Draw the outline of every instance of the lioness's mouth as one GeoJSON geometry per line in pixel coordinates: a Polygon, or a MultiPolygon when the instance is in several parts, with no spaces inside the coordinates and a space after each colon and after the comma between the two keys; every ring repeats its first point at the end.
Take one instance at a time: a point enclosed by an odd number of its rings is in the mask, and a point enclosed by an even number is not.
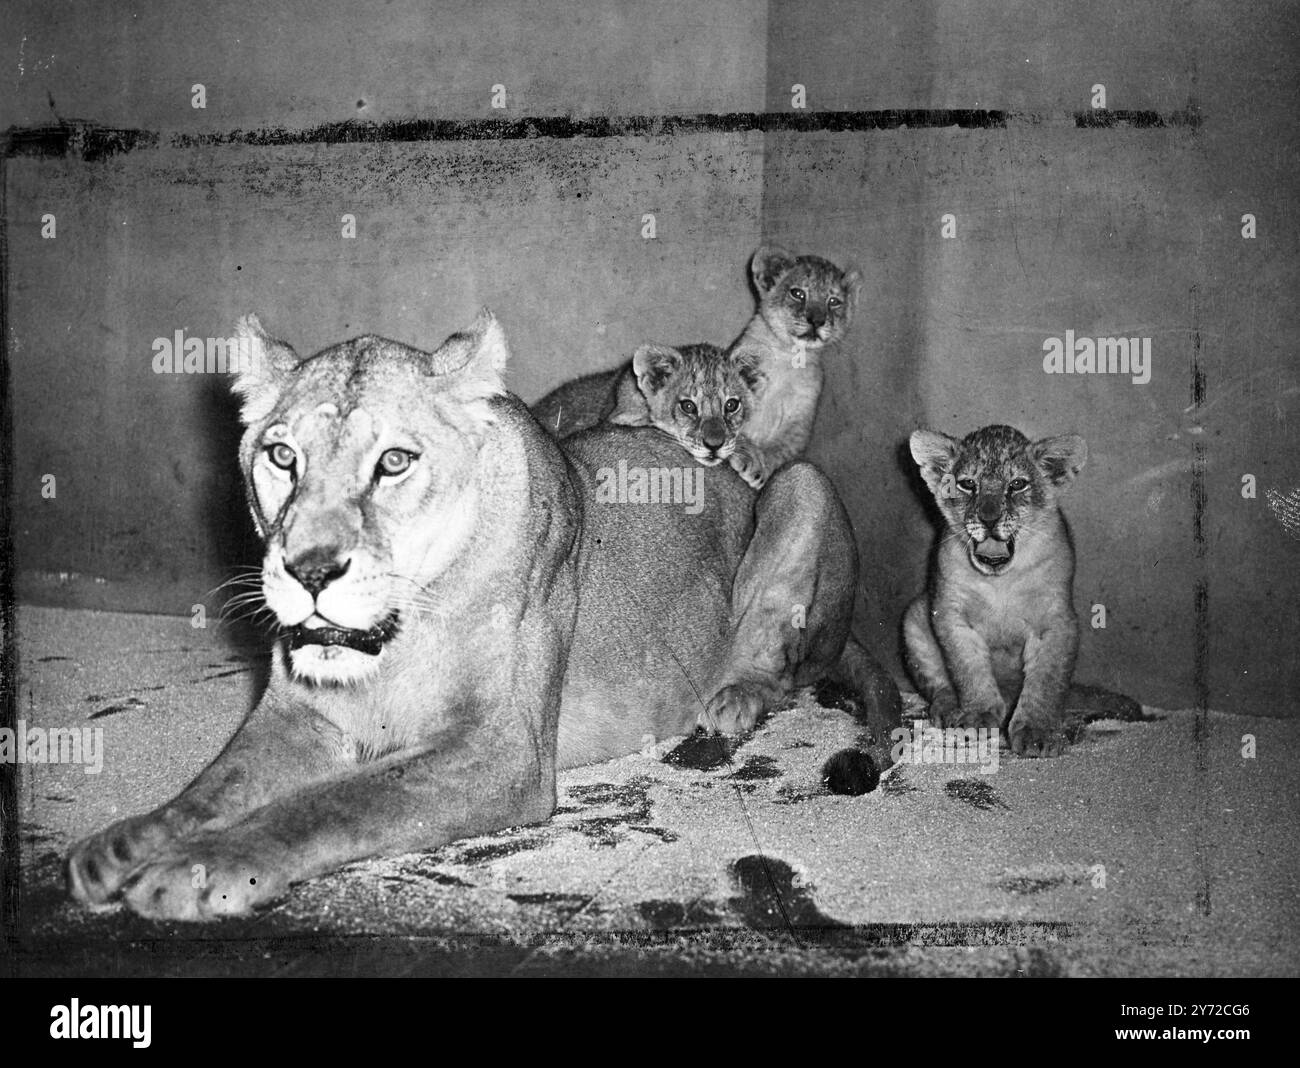
{"type": "Polygon", "coordinates": [[[976,566],[997,574],[1006,569],[1012,561],[1015,550],[1015,541],[1014,536],[1004,541],[990,536],[977,543],[972,542],[970,548],[971,557],[976,566]]]}
{"type": "Polygon", "coordinates": [[[366,630],[328,626],[314,627],[300,624],[288,630],[288,649],[292,651],[311,645],[328,646],[343,646],[371,656],[376,656],[382,651],[384,644],[396,634],[399,628],[399,613],[394,611],[378,624],[366,630]]]}

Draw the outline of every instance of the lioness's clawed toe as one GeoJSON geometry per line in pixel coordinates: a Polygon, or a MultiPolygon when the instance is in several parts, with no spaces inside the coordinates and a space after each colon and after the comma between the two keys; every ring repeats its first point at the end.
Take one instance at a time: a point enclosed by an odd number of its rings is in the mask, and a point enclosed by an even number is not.
{"type": "Polygon", "coordinates": [[[120,821],[76,844],[70,852],[65,864],[65,876],[69,892],[73,897],[87,905],[98,906],[106,905],[116,897],[132,873],[167,844],[169,836],[165,827],[148,815],[120,821]]]}
{"type": "Polygon", "coordinates": [[[698,719],[699,726],[711,733],[735,734],[752,729],[762,713],[764,705],[763,697],[756,689],[742,682],[722,687],[707,704],[698,719]]]}

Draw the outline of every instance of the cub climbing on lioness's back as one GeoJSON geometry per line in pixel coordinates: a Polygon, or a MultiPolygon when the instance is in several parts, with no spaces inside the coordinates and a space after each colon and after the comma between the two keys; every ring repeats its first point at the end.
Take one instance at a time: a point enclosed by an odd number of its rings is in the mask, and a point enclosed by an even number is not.
{"type": "Polygon", "coordinates": [[[1072,434],[1031,442],[1012,427],[991,425],[958,440],[941,433],[919,429],[910,436],[911,453],[946,523],[931,569],[928,591],[910,603],[903,620],[909,672],[930,705],[930,717],[941,727],[1006,729],[1013,752],[1027,756],[1055,756],[1065,751],[1083,710],[1129,719],[1140,718],[1141,708],[1130,699],[1095,687],[1071,686],[1078,642],[1078,627],[1072,599],[1075,551],[1057,500],[1083,469],[1087,453],[1085,439],[1072,434]]]}
{"type": "Polygon", "coordinates": [[[802,454],[810,439],[823,381],[821,353],[843,339],[851,323],[862,278],[857,270],[844,270],[816,255],[795,256],[777,247],[761,247],[751,259],[751,277],[759,299],[758,310],[727,352],[754,358],[765,379],[763,394],[747,423],[731,465],[752,485],[760,488],[779,466],[802,454]]]}
{"type": "MultiPolygon", "coordinates": [[[[729,456],[732,467],[753,486],[760,489],[779,466],[803,453],[810,437],[822,386],[821,352],[843,339],[851,322],[861,280],[857,270],[844,271],[818,256],[794,256],[776,247],[761,247],[751,259],[750,274],[760,304],[744,330],[728,348],[727,355],[753,366],[761,376],[760,385],[755,387],[745,427],[729,456]]],[[[533,405],[534,415],[559,439],[608,421],[629,425],[652,425],[635,368],[630,362],[619,368],[576,379],[561,386],[533,405]]]]}
{"type": "Polygon", "coordinates": [[[672,438],[705,466],[714,466],[733,456],[740,432],[753,407],[755,395],[763,386],[763,376],[753,357],[729,354],[712,345],[698,344],[675,348],[659,345],[644,345],[637,350],[631,362],[637,395],[620,399],[620,406],[608,417],[611,424],[655,427],[672,438]]]}

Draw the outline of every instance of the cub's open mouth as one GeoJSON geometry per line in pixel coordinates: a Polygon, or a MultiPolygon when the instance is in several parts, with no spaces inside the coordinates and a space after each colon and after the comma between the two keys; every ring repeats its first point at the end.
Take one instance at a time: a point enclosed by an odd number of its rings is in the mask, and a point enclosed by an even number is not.
{"type": "Polygon", "coordinates": [[[1003,570],[1010,564],[1015,552],[1015,537],[1003,541],[987,536],[983,541],[977,543],[971,542],[970,552],[974,562],[995,572],[1003,570]]]}
{"type": "Polygon", "coordinates": [[[399,627],[399,615],[395,610],[377,625],[365,630],[327,626],[311,628],[302,623],[288,630],[288,648],[292,651],[311,645],[328,646],[342,646],[376,657],[385,645],[397,632],[399,627]]]}

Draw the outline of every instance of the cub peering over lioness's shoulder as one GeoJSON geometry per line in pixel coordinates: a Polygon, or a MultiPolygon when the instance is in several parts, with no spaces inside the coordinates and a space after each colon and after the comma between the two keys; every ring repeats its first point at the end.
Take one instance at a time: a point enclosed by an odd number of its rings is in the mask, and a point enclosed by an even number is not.
{"type": "MultiPolygon", "coordinates": [[[[758,298],[758,307],[740,335],[716,361],[744,372],[750,394],[745,424],[728,456],[732,467],[752,486],[760,489],[775,470],[804,451],[811,435],[823,381],[822,355],[843,339],[851,323],[861,283],[857,270],[843,270],[819,256],[794,256],[780,248],[760,247],[751,258],[750,277],[758,298]]],[[[579,378],[560,386],[533,406],[534,415],[560,439],[605,421],[628,426],[664,425],[659,415],[661,377],[645,374],[661,345],[638,348],[631,362],[615,369],[579,378]]]]}
{"type": "Polygon", "coordinates": [[[1138,719],[1142,711],[1132,699],[1097,688],[1071,685],[1078,643],[1078,624],[1072,602],[1075,550],[1057,500],[1083,469],[1087,454],[1085,439],[1072,434],[1031,442],[1010,426],[990,425],[959,440],[926,429],[911,435],[910,451],[941,512],[944,526],[931,568],[927,592],[910,603],[903,620],[909,672],[930,705],[930,715],[940,727],[1006,729],[1013,752],[1027,756],[1056,756],[1063,752],[1086,712],[1138,719]]]}
{"type": "Polygon", "coordinates": [[[268,687],[221,754],[178,796],[144,815],[122,820],[75,845],[67,861],[68,889],[77,900],[96,906],[119,900],[145,916],[191,920],[241,913],[282,894],[290,884],[371,855],[431,848],[459,838],[547,818],[555,807],[556,768],[604,760],[695,729],[743,730],[792,688],[828,680],[851,685],[861,698],[872,755],[884,767],[902,708],[894,683],[849,635],[859,563],[847,515],[829,482],[812,464],[789,464],[757,495],[728,466],[701,467],[701,508],[689,514],[671,502],[631,505],[597,503],[598,472],[626,463],[647,470],[680,467],[681,447],[654,429],[596,428],[559,445],[501,384],[507,349],[500,324],[488,313],[431,353],[367,335],[302,359],[248,317],[239,327],[252,361],[235,379],[245,425],[240,457],[250,509],[265,546],[261,588],[280,627],[268,687]],[[793,626],[790,605],[807,606],[802,628],[793,626]]]}

